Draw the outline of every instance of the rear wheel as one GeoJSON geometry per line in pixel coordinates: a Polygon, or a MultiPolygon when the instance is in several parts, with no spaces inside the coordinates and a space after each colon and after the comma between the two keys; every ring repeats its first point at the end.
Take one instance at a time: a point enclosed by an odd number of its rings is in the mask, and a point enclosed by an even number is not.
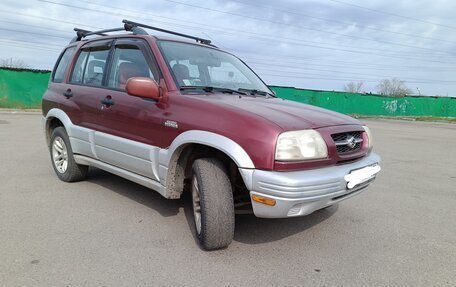
{"type": "Polygon", "coordinates": [[[50,154],[53,168],[56,174],[62,181],[69,182],[73,182],[82,180],[86,177],[88,170],[88,166],[82,165],[77,164],[74,159],[73,154],[68,135],[63,127],[57,127],[52,131],[51,138],[50,154]]]}
{"type": "Polygon", "coordinates": [[[196,159],[193,165],[192,188],[192,198],[194,219],[196,235],[200,245],[207,250],[213,250],[227,247],[232,241],[234,235],[235,217],[233,199],[233,195],[230,181],[225,168],[219,160],[212,158],[196,159]]]}

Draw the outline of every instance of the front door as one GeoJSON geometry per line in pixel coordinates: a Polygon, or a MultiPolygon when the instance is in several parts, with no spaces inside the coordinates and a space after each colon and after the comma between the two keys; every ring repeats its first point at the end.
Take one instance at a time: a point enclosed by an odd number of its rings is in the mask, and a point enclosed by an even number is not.
{"type": "Polygon", "coordinates": [[[126,81],[132,77],[150,77],[159,83],[160,77],[160,72],[148,45],[142,39],[120,39],[115,42],[106,79],[106,87],[103,94],[99,94],[100,112],[99,122],[103,128],[102,132],[95,133],[95,148],[98,158],[105,162],[158,181],[158,155],[163,115],[167,109],[154,101],[128,95],[125,90],[126,81]]]}

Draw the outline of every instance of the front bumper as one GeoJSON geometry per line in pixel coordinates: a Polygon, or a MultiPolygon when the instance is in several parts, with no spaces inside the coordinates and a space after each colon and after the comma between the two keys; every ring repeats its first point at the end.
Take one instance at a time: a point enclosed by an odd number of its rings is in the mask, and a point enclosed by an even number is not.
{"type": "Polygon", "coordinates": [[[281,172],[246,169],[240,169],[241,174],[247,187],[250,191],[250,195],[256,195],[276,200],[276,204],[273,206],[266,205],[252,200],[252,204],[254,213],[257,217],[272,218],[282,218],[307,215],[315,211],[334,204],[357,194],[366,189],[369,184],[375,179],[375,176],[369,180],[356,186],[351,189],[347,189],[347,182],[344,177],[352,171],[365,167],[374,165],[380,163],[380,158],[377,154],[371,153],[370,155],[358,161],[351,163],[328,167],[310,170],[286,172],[281,172]]]}

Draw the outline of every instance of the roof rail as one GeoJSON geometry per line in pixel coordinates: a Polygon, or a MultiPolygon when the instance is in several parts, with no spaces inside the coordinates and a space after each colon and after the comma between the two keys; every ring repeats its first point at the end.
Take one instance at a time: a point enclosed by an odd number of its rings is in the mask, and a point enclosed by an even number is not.
{"type": "Polygon", "coordinates": [[[213,46],[215,46],[211,44],[211,40],[201,38],[189,35],[176,32],[159,28],[144,24],[131,21],[123,19],[125,20],[121,21],[125,24],[125,28],[127,31],[127,26],[132,28],[139,27],[145,28],[158,31],[161,32],[170,34],[183,37],[192,39],[202,44],[213,46]]]}

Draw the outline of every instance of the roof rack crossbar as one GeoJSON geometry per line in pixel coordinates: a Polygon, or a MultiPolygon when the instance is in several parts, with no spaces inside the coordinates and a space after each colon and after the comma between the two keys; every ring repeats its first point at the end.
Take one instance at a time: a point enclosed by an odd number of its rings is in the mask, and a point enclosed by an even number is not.
{"type": "Polygon", "coordinates": [[[76,36],[69,42],[71,43],[79,41],[83,38],[88,34],[90,33],[94,33],[98,35],[105,36],[107,35],[99,31],[93,32],[88,30],[77,28],[72,29],[76,32],[76,36]]]}
{"type": "MultiPolygon", "coordinates": [[[[94,33],[91,31],[87,30],[78,28],[74,28],[74,31],[78,33],[76,34],[80,34],[82,36],[86,35],[88,33],[94,33]]],[[[106,34],[104,34],[98,31],[97,34],[99,35],[106,36],[106,34]]]]}
{"type": "Polygon", "coordinates": [[[183,37],[192,39],[202,44],[211,45],[211,40],[201,38],[189,35],[176,32],[159,28],[139,23],[123,19],[125,20],[121,21],[124,23],[126,27],[129,25],[129,27],[134,27],[136,26],[158,31],[161,32],[170,34],[183,37]]]}
{"type": "Polygon", "coordinates": [[[90,32],[85,34],[85,38],[87,36],[93,35],[97,35],[104,34],[105,37],[107,35],[105,34],[104,33],[120,31],[124,31],[124,27],[118,27],[120,28],[115,28],[107,29],[96,31],[90,32]]]}
{"type": "Polygon", "coordinates": [[[147,34],[145,31],[139,28],[133,29],[129,28],[126,26],[123,27],[115,28],[99,30],[97,31],[91,31],[78,28],[74,28],[74,31],[76,31],[76,37],[74,37],[70,43],[76,42],[79,41],[88,36],[94,35],[109,36],[105,33],[120,31],[130,31],[134,33],[132,34],[147,34]]]}
{"type": "Polygon", "coordinates": [[[135,35],[149,35],[146,31],[138,27],[146,28],[153,30],[178,36],[187,38],[192,39],[202,44],[213,46],[216,47],[211,44],[211,40],[206,39],[193,36],[185,34],[164,29],[148,25],[127,20],[124,19],[122,22],[124,23],[124,26],[119,28],[114,28],[95,31],[91,31],[78,28],[74,28],[74,31],[76,31],[76,37],[73,38],[70,43],[80,41],[84,38],[88,36],[95,35],[107,36],[106,33],[120,31],[126,31],[131,32],[135,35]]]}

